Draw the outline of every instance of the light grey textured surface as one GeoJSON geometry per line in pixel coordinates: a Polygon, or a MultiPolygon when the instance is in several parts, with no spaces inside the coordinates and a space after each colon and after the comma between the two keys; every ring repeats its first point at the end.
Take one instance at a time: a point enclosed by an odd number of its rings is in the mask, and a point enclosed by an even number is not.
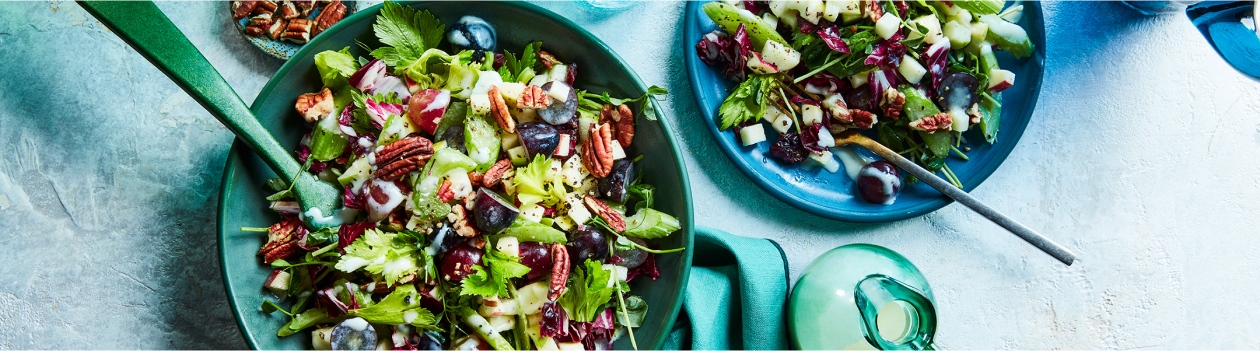
{"type": "MultiPolygon", "coordinates": [[[[1260,84],[1235,72],[1217,56],[1183,16],[1141,17],[1115,2],[1046,3],[1048,71],[1034,121],[1006,163],[973,194],[1079,253],[1080,262],[1065,268],[958,204],[916,219],[877,225],[840,223],[802,213],[759,190],[724,157],[701,122],[683,72],[681,39],[682,3],[640,3],[632,12],[593,17],[570,3],[544,4],[589,27],[628,60],[646,83],[667,86],[673,93],[666,107],[683,141],[696,202],[697,223],[744,235],[774,238],[788,251],[793,276],[828,248],[855,242],[877,243],[903,253],[923,270],[936,291],[939,320],[938,343],[945,348],[1114,348],[1255,347],[1260,302],[1245,295],[1260,287],[1260,245],[1254,237],[1260,224],[1260,183],[1255,176],[1260,157],[1260,84]]],[[[213,226],[220,178],[231,135],[184,93],[76,5],[63,2],[0,3],[0,169],[0,348],[244,348],[226,302],[218,267],[213,226]]],[[[219,3],[160,4],[244,98],[250,102],[280,63],[253,49],[236,34],[219,3]]]]}

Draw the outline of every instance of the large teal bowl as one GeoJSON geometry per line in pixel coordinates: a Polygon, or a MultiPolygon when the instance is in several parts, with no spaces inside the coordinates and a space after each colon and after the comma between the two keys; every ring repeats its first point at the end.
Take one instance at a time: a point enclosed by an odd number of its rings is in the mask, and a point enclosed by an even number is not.
{"type": "MultiPolygon", "coordinates": [[[[288,320],[281,313],[265,314],[259,309],[264,299],[273,299],[261,288],[270,271],[255,254],[265,240],[263,234],[239,231],[239,227],[267,227],[280,219],[266,207],[264,181],[276,175],[240,141],[232,147],[226,164],[220,197],[219,240],[223,275],[229,300],[246,341],[255,349],[293,349],[310,348],[308,332],[279,339],[274,332],[288,320]]],[[[497,26],[500,46],[518,52],[530,41],[541,40],[548,51],[565,61],[577,62],[579,69],[576,87],[594,91],[607,91],[618,96],[638,96],[646,91],[645,86],[623,61],[604,43],[572,22],[556,14],[527,3],[498,3],[418,2],[409,6],[430,11],[449,26],[464,14],[480,16],[497,26]]],[[[356,12],[308,43],[284,64],[256,98],[252,108],[262,124],[284,145],[296,146],[309,127],[292,109],[298,94],[319,90],[321,83],[313,62],[313,55],[324,50],[339,50],[348,46],[355,55],[368,56],[355,42],[360,41],[371,47],[380,46],[370,27],[380,9],[379,5],[356,12]]],[[[693,239],[692,205],[686,171],[673,132],[666,122],[639,119],[635,145],[629,152],[644,154],[644,180],[658,188],[656,201],[659,209],[677,216],[684,228],[679,233],[652,243],[662,247],[690,247],[693,239]]],[[[690,249],[679,253],[658,256],[661,277],[654,281],[639,280],[632,284],[632,292],[643,297],[650,306],[644,327],[634,329],[640,347],[661,348],[682,304],[682,290],[686,284],[692,257],[690,249]]],[[[621,349],[630,349],[629,339],[623,337],[615,346],[621,349]]]]}

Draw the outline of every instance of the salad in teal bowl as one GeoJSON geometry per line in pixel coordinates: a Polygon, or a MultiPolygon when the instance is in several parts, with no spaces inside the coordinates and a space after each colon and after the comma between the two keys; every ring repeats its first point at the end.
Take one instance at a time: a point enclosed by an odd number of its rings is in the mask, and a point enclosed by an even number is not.
{"type": "Polygon", "coordinates": [[[593,38],[551,14],[527,4],[488,3],[476,9],[448,2],[416,6],[388,2],[348,18],[303,48],[260,95],[254,109],[261,116],[284,116],[283,120],[266,122],[283,142],[289,141],[304,170],[343,188],[343,208],[333,213],[300,210],[284,179],[262,177],[256,160],[236,147],[225,176],[221,223],[225,279],[247,338],[254,347],[353,350],[398,349],[584,350],[661,347],[679,307],[690,259],[690,207],[684,171],[666,125],[658,121],[653,96],[666,93],[658,87],[644,88],[615,57],[593,38]],[[526,27],[556,30],[544,35],[523,35],[526,27]],[[281,91],[283,82],[299,82],[281,91]]]}
{"type": "Polygon", "coordinates": [[[903,1],[814,0],[810,1],[729,1],[688,4],[684,33],[690,79],[706,123],[724,151],[745,174],[771,194],[810,213],[844,221],[877,222],[903,219],[931,212],[949,203],[949,199],[865,150],[836,144],[836,137],[853,130],[865,134],[966,191],[974,188],[996,169],[1013,148],[1031,116],[1040,87],[1044,47],[1039,4],[1007,4],[1001,0],[939,2],[903,1]]]}

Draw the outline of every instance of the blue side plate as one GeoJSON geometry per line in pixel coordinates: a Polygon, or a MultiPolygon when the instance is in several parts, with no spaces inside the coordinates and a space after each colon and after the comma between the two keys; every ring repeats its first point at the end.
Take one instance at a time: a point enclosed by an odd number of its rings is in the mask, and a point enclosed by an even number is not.
{"type": "MultiPolygon", "coordinates": [[[[906,184],[894,203],[886,206],[868,203],[857,196],[855,186],[843,170],[833,174],[819,168],[810,169],[799,165],[784,165],[768,157],[769,147],[777,138],[748,147],[741,146],[734,132],[718,130],[716,115],[718,108],[735,84],[722,78],[719,73],[699,60],[694,46],[703,35],[718,28],[701,10],[702,2],[689,2],[686,7],[684,29],[685,61],[692,87],[706,124],[723,150],[740,169],[758,185],[774,196],[809,213],[833,219],[852,222],[889,222],[919,216],[936,210],[950,203],[951,199],[922,183],[906,184]]],[[[997,140],[990,146],[977,131],[964,133],[971,151],[967,153],[969,161],[951,157],[947,163],[968,191],[976,187],[995,171],[1012,150],[1029,122],[1040,91],[1045,53],[1044,28],[1040,3],[1023,1],[1025,9],[1020,25],[1027,30],[1036,52],[1029,58],[1017,59],[1004,52],[998,51],[999,66],[1016,74],[1015,85],[1003,92],[1002,117],[997,140]]],[[[860,150],[864,154],[873,158],[873,154],[860,150]]]]}
{"type": "MultiPolygon", "coordinates": [[[[287,60],[292,56],[301,48],[303,44],[297,44],[292,42],[272,39],[266,36],[258,37],[250,36],[245,34],[245,26],[248,24],[250,16],[240,20],[236,20],[236,27],[239,33],[243,36],[253,45],[269,55],[282,60],[287,60]]],[[[348,17],[358,10],[358,3],[354,1],[343,0],[342,2],[346,7],[346,12],[344,16],[348,17]]],[[[323,5],[304,18],[313,20],[319,16],[323,9],[323,5]]],[[[225,2],[228,6],[230,15],[231,11],[232,2],[225,2]]]]}

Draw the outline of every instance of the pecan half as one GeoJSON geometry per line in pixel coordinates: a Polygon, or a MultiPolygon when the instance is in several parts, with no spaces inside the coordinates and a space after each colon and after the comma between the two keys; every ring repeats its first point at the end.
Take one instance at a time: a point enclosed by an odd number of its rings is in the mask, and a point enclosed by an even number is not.
{"type": "Polygon", "coordinates": [[[613,164],[612,145],[613,141],[611,127],[606,123],[595,126],[592,126],[589,136],[583,146],[581,160],[594,177],[599,178],[607,177],[610,172],[613,164]]]}
{"type": "Polygon", "coordinates": [[[299,15],[298,9],[296,8],[295,4],[289,1],[284,1],[279,7],[278,17],[284,19],[288,20],[297,18],[299,15]]]}
{"type": "Polygon", "coordinates": [[[558,299],[564,292],[570,273],[570,261],[567,249],[563,244],[557,243],[552,243],[549,249],[552,260],[552,267],[548,295],[549,300],[554,301],[558,299]]]}
{"type": "Polygon", "coordinates": [[[452,211],[447,218],[452,224],[452,228],[460,237],[473,237],[477,235],[477,231],[471,222],[466,209],[462,206],[452,206],[452,211]]]}
{"type": "Polygon", "coordinates": [[[289,21],[281,19],[273,19],[272,23],[267,33],[269,38],[275,40],[279,40],[283,36],[284,32],[288,25],[289,21]]]}
{"type": "Polygon", "coordinates": [[[314,122],[329,115],[335,107],[332,93],[329,88],[325,88],[317,93],[306,93],[299,96],[295,104],[295,108],[303,117],[307,122],[314,122]]]}
{"type": "Polygon", "coordinates": [[[870,129],[877,121],[877,116],[871,112],[858,109],[852,109],[851,111],[852,121],[853,125],[861,129],[870,129]]]}
{"type": "Polygon", "coordinates": [[[561,63],[555,56],[546,51],[540,50],[537,55],[539,60],[544,66],[546,69],[550,69],[556,65],[561,63]]]}
{"type": "Polygon", "coordinates": [[[341,1],[337,0],[338,1],[333,1],[324,7],[321,12],[316,18],[314,28],[312,31],[312,35],[317,35],[330,27],[344,18],[347,8],[341,1]]]}
{"type": "Polygon", "coordinates": [[[484,187],[484,175],[485,174],[473,171],[467,172],[470,183],[473,187],[484,187]]]}
{"type": "Polygon", "coordinates": [[[614,109],[612,105],[606,104],[601,111],[601,121],[611,121],[612,133],[623,148],[628,147],[633,140],[635,132],[635,121],[633,113],[627,105],[622,104],[614,109]]]}
{"type": "Polygon", "coordinates": [[[284,32],[281,36],[281,39],[290,41],[299,44],[303,44],[310,40],[310,30],[312,26],[312,21],[306,19],[296,18],[290,20],[284,32]]]}
{"type": "Polygon", "coordinates": [[[482,185],[485,187],[493,187],[499,185],[506,174],[512,167],[511,161],[507,159],[501,159],[485,172],[482,178],[482,185]]]}
{"type": "Polygon", "coordinates": [[[452,189],[453,183],[448,179],[443,181],[439,188],[437,192],[437,196],[438,200],[444,203],[447,203],[454,199],[455,194],[452,189]]]}
{"type": "Polygon", "coordinates": [[[298,11],[299,17],[305,18],[309,16],[317,6],[315,0],[291,0],[291,2],[295,4],[298,11]]]}
{"type": "Polygon", "coordinates": [[[236,1],[232,2],[233,20],[239,20],[245,18],[259,5],[259,1],[255,0],[248,0],[246,1],[236,1]]]}
{"type": "Polygon", "coordinates": [[[874,22],[879,20],[882,16],[884,12],[879,1],[871,0],[864,1],[866,4],[863,16],[874,22]]]}
{"type": "Polygon", "coordinates": [[[530,85],[525,88],[517,102],[517,108],[524,109],[544,109],[551,105],[551,98],[544,92],[540,86],[530,85]]]}
{"type": "Polygon", "coordinates": [[[914,121],[910,122],[909,125],[911,128],[929,133],[933,133],[937,131],[950,131],[952,124],[952,118],[950,114],[946,113],[940,113],[930,116],[926,116],[914,121]]]}
{"type": "Polygon", "coordinates": [[[260,15],[249,19],[244,32],[249,36],[260,37],[267,33],[274,21],[270,15],[260,15]]]}
{"type": "Polygon", "coordinates": [[[395,141],[387,145],[376,153],[376,161],[377,169],[373,174],[376,178],[391,181],[396,180],[409,173],[417,170],[426,163],[433,153],[431,141],[426,138],[418,136],[414,136],[395,141]]]}
{"type": "Polygon", "coordinates": [[[491,113],[498,123],[501,129],[502,129],[508,133],[515,133],[515,122],[497,86],[494,86],[489,89],[488,93],[491,104],[491,113]]]}
{"type": "Polygon", "coordinates": [[[278,6],[276,2],[269,0],[265,0],[259,1],[257,5],[251,13],[253,15],[260,15],[264,14],[271,15],[277,10],[278,6]]]}
{"type": "Polygon", "coordinates": [[[609,227],[619,233],[626,231],[626,223],[622,215],[614,210],[602,201],[590,196],[586,196],[583,201],[587,208],[609,224],[609,227]]]}
{"type": "Polygon", "coordinates": [[[905,101],[905,95],[894,88],[889,88],[885,89],[881,103],[881,107],[883,108],[884,116],[896,120],[900,117],[905,101]]]}
{"type": "Polygon", "coordinates": [[[300,219],[293,217],[277,223],[268,228],[268,240],[266,244],[260,248],[258,255],[263,256],[264,263],[269,264],[277,260],[290,257],[297,253],[301,250],[298,244],[302,232],[306,230],[303,226],[300,219]]]}

